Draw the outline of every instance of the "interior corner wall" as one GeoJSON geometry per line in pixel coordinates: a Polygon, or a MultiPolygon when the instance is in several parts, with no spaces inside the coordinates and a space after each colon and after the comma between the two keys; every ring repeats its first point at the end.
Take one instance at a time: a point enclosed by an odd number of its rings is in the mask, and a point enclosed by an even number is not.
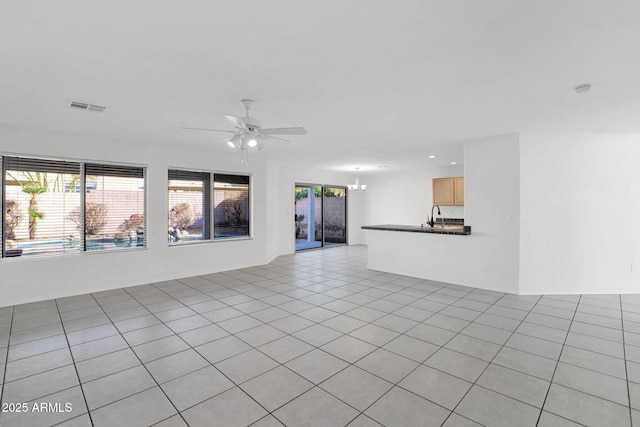
{"type": "Polygon", "coordinates": [[[524,294],[640,293],[638,269],[640,265],[640,173],[638,162],[640,158],[640,134],[521,134],[521,214],[520,292],[524,294]]]}
{"type": "Polygon", "coordinates": [[[120,141],[107,141],[94,138],[15,128],[3,127],[0,139],[0,154],[46,157],[147,165],[147,249],[32,258],[22,257],[0,259],[0,306],[9,305],[74,295],[210,273],[268,263],[267,243],[269,239],[267,207],[268,187],[265,162],[254,156],[250,167],[242,166],[236,157],[224,153],[182,148],[178,151],[173,148],[140,143],[130,144],[120,141]],[[167,172],[168,168],[178,168],[252,174],[252,212],[253,238],[245,240],[208,242],[170,247],[167,241],[167,172]]]}

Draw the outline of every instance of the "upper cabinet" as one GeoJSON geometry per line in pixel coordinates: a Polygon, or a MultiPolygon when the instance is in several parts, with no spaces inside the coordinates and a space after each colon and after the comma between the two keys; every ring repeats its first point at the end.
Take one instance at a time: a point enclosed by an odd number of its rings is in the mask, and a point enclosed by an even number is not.
{"type": "Polygon", "coordinates": [[[453,178],[439,178],[437,179],[433,179],[433,204],[443,206],[454,206],[454,185],[453,178]]]}
{"type": "Polygon", "coordinates": [[[464,177],[451,177],[449,178],[439,178],[433,179],[433,204],[441,206],[464,206],[464,177]]]}
{"type": "Polygon", "coordinates": [[[459,206],[464,206],[464,177],[454,177],[454,205],[459,206]]]}

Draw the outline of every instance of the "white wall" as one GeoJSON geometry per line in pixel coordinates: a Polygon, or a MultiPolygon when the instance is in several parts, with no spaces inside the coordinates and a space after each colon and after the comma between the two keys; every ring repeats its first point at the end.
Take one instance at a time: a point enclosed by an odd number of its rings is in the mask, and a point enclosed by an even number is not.
{"type": "Polygon", "coordinates": [[[640,134],[521,134],[521,231],[520,292],[525,294],[548,293],[640,293],[638,269],[640,265],[640,134]]]}
{"type": "Polygon", "coordinates": [[[267,250],[267,244],[274,236],[268,233],[268,188],[268,176],[265,164],[258,155],[253,156],[249,168],[240,164],[237,157],[221,153],[185,149],[179,150],[150,145],[130,144],[120,141],[105,141],[97,139],[4,127],[0,140],[0,153],[100,161],[132,163],[147,166],[147,229],[148,249],[105,253],[84,253],[79,255],[38,258],[19,257],[0,259],[0,306],[72,295],[214,272],[267,263],[274,257],[267,250]],[[176,168],[214,170],[253,174],[253,222],[254,238],[250,240],[205,243],[175,247],[167,246],[167,171],[169,167],[176,168]]]}
{"type": "MultiPolygon", "coordinates": [[[[519,221],[520,209],[519,200],[520,192],[519,183],[520,169],[519,138],[517,134],[510,134],[469,141],[465,143],[465,225],[472,226],[472,238],[467,261],[473,268],[468,271],[469,284],[483,288],[518,293],[519,250],[519,221]]],[[[467,269],[467,263],[460,266],[467,269]]]]}

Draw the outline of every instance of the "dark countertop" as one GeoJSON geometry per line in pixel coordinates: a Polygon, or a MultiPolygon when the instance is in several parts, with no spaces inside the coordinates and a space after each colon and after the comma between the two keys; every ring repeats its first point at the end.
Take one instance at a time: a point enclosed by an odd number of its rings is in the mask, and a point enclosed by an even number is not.
{"type": "Polygon", "coordinates": [[[438,234],[461,235],[471,235],[471,226],[467,227],[467,229],[463,226],[446,226],[443,228],[439,225],[435,225],[433,228],[428,226],[422,227],[418,225],[404,225],[385,224],[381,225],[362,226],[361,228],[367,230],[395,231],[402,232],[410,232],[425,233],[438,234]]]}

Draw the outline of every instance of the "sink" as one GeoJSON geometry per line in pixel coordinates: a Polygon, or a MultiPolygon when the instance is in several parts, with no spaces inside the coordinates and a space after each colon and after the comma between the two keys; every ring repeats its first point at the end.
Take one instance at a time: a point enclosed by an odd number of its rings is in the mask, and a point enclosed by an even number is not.
{"type": "Polygon", "coordinates": [[[442,229],[447,230],[454,230],[458,229],[462,230],[463,229],[463,225],[457,225],[449,224],[445,224],[444,227],[440,224],[435,224],[434,227],[431,227],[427,225],[426,224],[425,228],[442,229]]]}

